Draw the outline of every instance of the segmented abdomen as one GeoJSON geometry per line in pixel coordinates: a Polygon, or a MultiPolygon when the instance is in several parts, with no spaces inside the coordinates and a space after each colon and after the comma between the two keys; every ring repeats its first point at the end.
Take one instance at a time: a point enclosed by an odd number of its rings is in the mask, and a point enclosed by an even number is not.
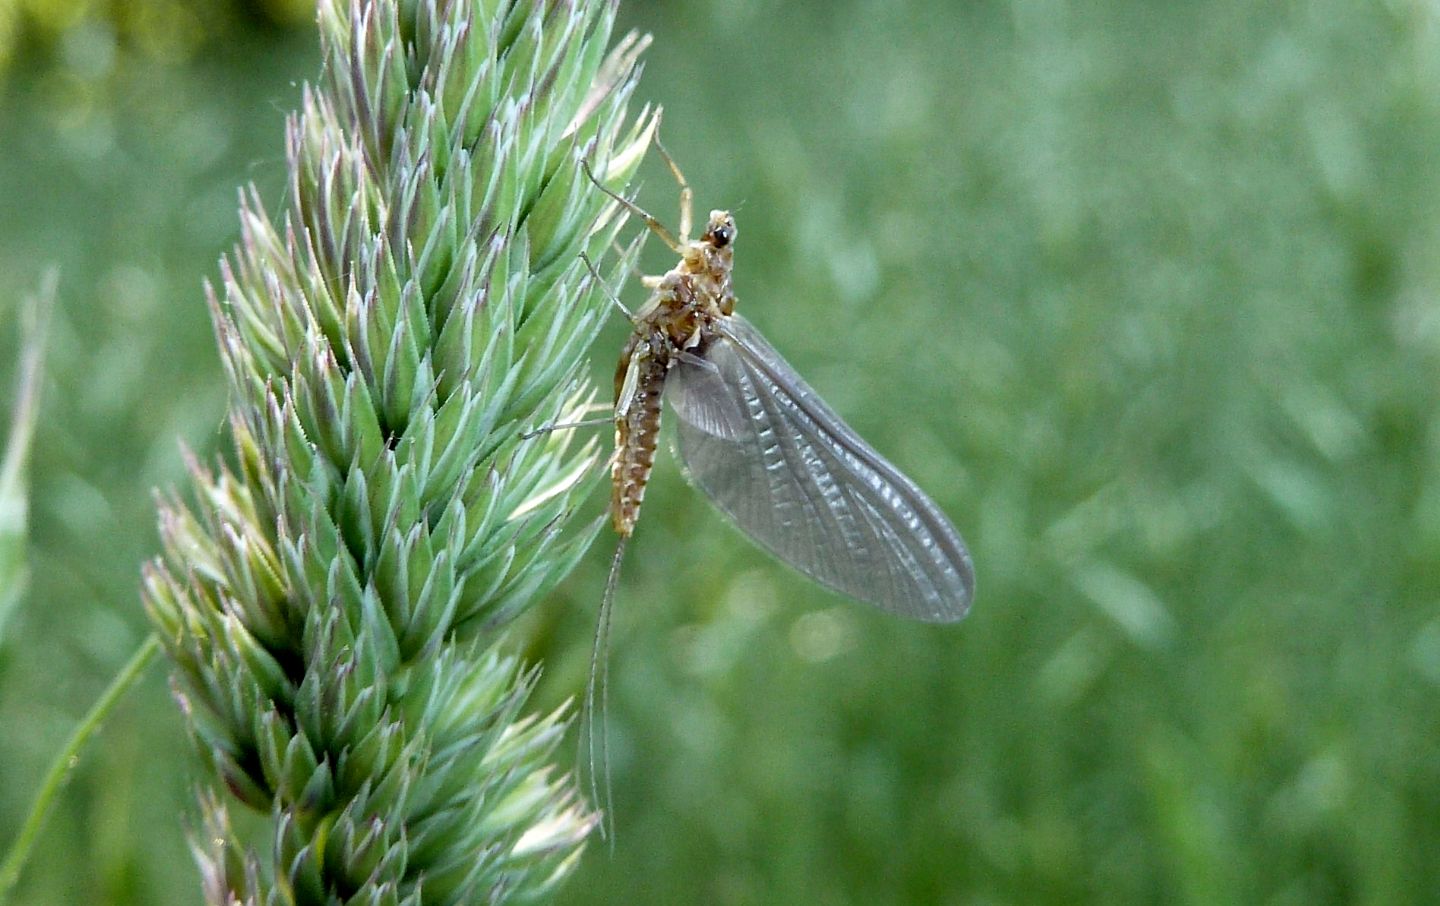
{"type": "Polygon", "coordinates": [[[625,412],[616,414],[616,455],[612,468],[612,519],[615,530],[623,537],[631,536],[653,466],[658,441],[661,413],[661,404],[667,367],[661,356],[652,355],[637,363],[642,370],[637,379],[633,396],[625,412]]]}

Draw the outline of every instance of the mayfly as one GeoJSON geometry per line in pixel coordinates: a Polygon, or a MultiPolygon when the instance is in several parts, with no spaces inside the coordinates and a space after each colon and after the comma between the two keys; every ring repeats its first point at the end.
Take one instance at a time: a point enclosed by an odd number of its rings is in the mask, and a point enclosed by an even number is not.
{"type": "MultiPolygon", "coordinates": [[[[630,317],[633,325],[616,369],[610,517],[619,538],[602,601],[584,713],[593,722],[597,671],[603,716],[606,691],[604,654],[621,561],[638,517],[658,446],[662,399],[667,400],[678,420],[678,450],[686,476],[754,542],[823,586],[896,615],[931,622],[952,622],[966,615],[975,589],[972,562],[964,542],[941,510],[910,480],[869,446],[823,401],[748,321],[736,313],[732,275],[736,222],[730,211],[713,210],[698,238],[691,240],[691,191],[676,163],[657,142],[656,146],[681,186],[679,238],[645,210],[601,184],[585,166],[590,181],[644,223],[681,258],[666,274],[641,278],[651,295],[630,317]]],[[[592,792],[595,779],[594,724],[589,733],[592,792]]],[[[606,761],[602,715],[600,761],[606,761]]]]}
{"type": "Polygon", "coordinates": [[[658,443],[662,398],[668,401],[679,422],[678,448],[687,478],[756,543],[818,583],[897,615],[936,623],[963,618],[973,595],[973,567],[965,543],[940,509],[910,480],[869,446],[824,402],[748,321],[736,313],[732,274],[737,225],[730,211],[712,210],[701,236],[691,241],[691,192],[674,160],[656,144],[681,186],[680,234],[678,240],[658,219],[590,177],[602,191],[637,216],[680,257],[679,263],[664,275],[641,278],[651,295],[631,317],[634,328],[624,346],[615,375],[615,452],[612,464],[611,521],[621,540],[611,569],[611,585],[639,514],[658,443]]]}

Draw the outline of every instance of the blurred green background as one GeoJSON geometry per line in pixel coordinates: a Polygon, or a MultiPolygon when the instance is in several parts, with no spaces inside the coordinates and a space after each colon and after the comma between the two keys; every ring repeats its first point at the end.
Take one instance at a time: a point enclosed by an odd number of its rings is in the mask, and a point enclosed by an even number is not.
{"type": "MultiPolygon", "coordinates": [[[[766,560],[684,485],[668,458],[660,467],[622,581],[612,657],[612,737],[618,836],[613,855],[593,847],[563,903],[1422,903],[1440,893],[1440,51],[1440,11],[1433,3],[1048,2],[634,0],[624,23],[656,34],[639,97],[666,105],[665,139],[697,189],[697,206],[739,209],[738,288],[745,312],[854,426],[933,494],[972,544],[980,582],[974,612],[955,628],[908,624],[836,599],[766,560]]],[[[0,845],[9,844],[50,755],[147,631],[136,596],[138,563],[156,549],[151,490],[181,481],[180,440],[209,457],[218,447],[225,397],[200,289],[236,236],[236,188],[252,180],[271,203],[282,197],[282,120],[319,64],[306,0],[131,0],[126,4],[0,0],[0,386],[11,387],[19,301],[52,261],[63,269],[33,478],[33,587],[0,652],[0,845]]],[[[154,669],[85,754],[17,894],[21,904],[193,902],[199,887],[184,837],[195,775],[161,669],[154,669]]],[[[552,705],[581,689],[609,547],[607,538],[516,640],[547,666],[538,704],[552,705]]],[[[675,187],[652,160],[640,199],[673,222],[675,187]]],[[[597,349],[602,374],[624,328],[614,324],[597,349]]],[[[669,266],[655,243],[647,269],[669,266]]]]}

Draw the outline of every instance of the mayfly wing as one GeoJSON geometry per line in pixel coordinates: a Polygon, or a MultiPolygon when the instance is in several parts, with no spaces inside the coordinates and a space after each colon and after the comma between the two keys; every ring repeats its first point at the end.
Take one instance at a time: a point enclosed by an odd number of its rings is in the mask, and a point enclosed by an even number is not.
{"type": "Polygon", "coordinates": [[[719,321],[719,333],[699,355],[682,357],[668,376],[667,397],[677,416],[680,455],[688,478],[758,544],[821,584],[897,615],[937,623],[963,618],[973,595],[974,577],[970,554],[949,520],[918,487],[863,441],[794,371],[752,325],[737,315],[719,321]]]}

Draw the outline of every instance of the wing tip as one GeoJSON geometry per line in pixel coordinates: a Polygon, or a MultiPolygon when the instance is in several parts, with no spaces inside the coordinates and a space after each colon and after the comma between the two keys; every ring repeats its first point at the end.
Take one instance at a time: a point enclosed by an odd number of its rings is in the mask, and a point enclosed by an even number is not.
{"type": "Polygon", "coordinates": [[[923,613],[914,613],[913,617],[927,623],[941,624],[958,622],[966,617],[970,611],[973,602],[975,590],[975,578],[972,564],[967,553],[956,574],[958,582],[953,596],[941,597],[933,602],[936,606],[923,613]]]}

